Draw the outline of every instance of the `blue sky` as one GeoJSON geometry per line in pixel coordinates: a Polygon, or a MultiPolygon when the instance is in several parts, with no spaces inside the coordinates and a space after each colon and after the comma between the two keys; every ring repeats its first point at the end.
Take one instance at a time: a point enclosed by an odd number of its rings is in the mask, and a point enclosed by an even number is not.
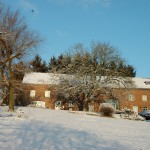
{"type": "Polygon", "coordinates": [[[118,49],[122,57],[126,59],[127,63],[134,66],[137,73],[137,77],[143,77],[150,78],[150,0],[1,0],[7,4],[13,9],[19,9],[22,15],[26,17],[27,22],[30,28],[40,33],[45,40],[43,44],[39,48],[38,52],[44,60],[49,61],[50,57],[54,55],[57,56],[62,53],[63,53],[73,45],[77,43],[83,43],[86,47],[90,47],[91,41],[108,42],[112,45],[118,49]]]}

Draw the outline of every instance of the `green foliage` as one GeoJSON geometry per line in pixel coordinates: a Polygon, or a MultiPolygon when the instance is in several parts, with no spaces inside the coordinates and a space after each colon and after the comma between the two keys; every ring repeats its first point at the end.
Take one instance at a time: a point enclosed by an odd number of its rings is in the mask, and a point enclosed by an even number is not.
{"type": "Polygon", "coordinates": [[[77,44],[73,46],[69,53],[64,54],[66,55],[61,55],[57,57],[57,58],[53,56],[50,60],[49,66],[49,70],[52,71],[52,70],[58,73],[74,74],[87,75],[94,76],[92,75],[110,76],[108,75],[116,76],[120,76],[135,77],[136,73],[136,72],[133,66],[126,64],[124,60],[121,57],[118,52],[114,47],[107,43],[102,43],[98,42],[96,43],[92,43],[91,48],[91,50],[86,49],[81,43],[77,44]]]}
{"type": "Polygon", "coordinates": [[[30,63],[31,66],[30,66],[33,71],[36,72],[48,72],[48,68],[46,62],[41,60],[43,59],[38,55],[35,56],[35,57],[30,63]]]}
{"type": "Polygon", "coordinates": [[[18,80],[22,81],[23,79],[23,77],[27,68],[27,67],[23,61],[20,62],[16,64],[15,64],[13,68],[14,68],[13,71],[14,76],[15,80],[16,80],[20,81],[18,80]]]}
{"type": "Polygon", "coordinates": [[[51,73],[52,72],[56,71],[57,65],[57,61],[54,55],[50,60],[48,67],[48,69],[51,73]]]}

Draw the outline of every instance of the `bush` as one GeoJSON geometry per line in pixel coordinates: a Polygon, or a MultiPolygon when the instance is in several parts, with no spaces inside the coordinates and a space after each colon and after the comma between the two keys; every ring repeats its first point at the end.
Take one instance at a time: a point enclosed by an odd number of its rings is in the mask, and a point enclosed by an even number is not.
{"type": "Polygon", "coordinates": [[[100,105],[99,112],[103,115],[101,116],[112,117],[115,111],[114,110],[113,106],[111,104],[105,103],[103,103],[100,105]]]}

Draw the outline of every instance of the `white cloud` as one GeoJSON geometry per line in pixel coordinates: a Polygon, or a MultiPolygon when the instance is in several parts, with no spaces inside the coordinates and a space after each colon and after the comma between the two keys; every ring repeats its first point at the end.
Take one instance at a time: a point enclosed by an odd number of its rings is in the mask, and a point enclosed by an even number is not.
{"type": "Polygon", "coordinates": [[[36,5],[32,3],[27,0],[20,0],[20,4],[24,9],[29,11],[33,11],[37,13],[39,12],[36,5]]]}

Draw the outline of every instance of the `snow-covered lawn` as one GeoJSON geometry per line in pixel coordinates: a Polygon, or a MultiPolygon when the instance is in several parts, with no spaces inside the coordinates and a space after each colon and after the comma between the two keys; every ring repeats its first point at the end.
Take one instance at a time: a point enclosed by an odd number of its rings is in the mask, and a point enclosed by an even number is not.
{"type": "Polygon", "coordinates": [[[109,118],[87,115],[84,113],[70,113],[67,111],[44,109],[40,108],[24,107],[18,107],[15,113],[7,112],[8,108],[6,107],[0,107],[0,150],[150,150],[150,122],[146,121],[137,121],[121,119],[109,118]]]}

